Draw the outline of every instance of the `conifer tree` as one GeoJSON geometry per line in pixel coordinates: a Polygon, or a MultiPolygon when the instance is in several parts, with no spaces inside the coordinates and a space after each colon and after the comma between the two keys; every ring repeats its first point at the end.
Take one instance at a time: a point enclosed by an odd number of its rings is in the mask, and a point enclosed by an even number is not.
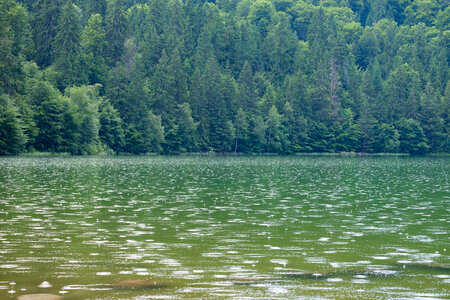
{"type": "Polygon", "coordinates": [[[88,21],[88,25],[83,30],[81,38],[81,44],[86,65],[88,81],[90,84],[103,83],[106,81],[107,73],[107,66],[105,57],[107,44],[105,31],[103,25],[103,20],[100,14],[92,14],[88,21]]]}
{"type": "Polygon", "coordinates": [[[57,32],[58,18],[59,18],[62,5],[62,0],[38,0],[33,4],[34,16],[32,20],[33,37],[36,55],[35,59],[37,64],[41,67],[46,67],[51,65],[53,61],[53,41],[57,32]]]}
{"type": "Polygon", "coordinates": [[[107,53],[109,59],[109,63],[114,66],[121,60],[124,50],[124,45],[127,35],[127,23],[125,15],[125,9],[122,4],[122,1],[118,0],[108,0],[107,5],[107,12],[106,16],[105,23],[106,38],[108,42],[107,53]]]}
{"type": "Polygon", "coordinates": [[[23,151],[27,140],[24,134],[20,117],[18,109],[13,103],[7,94],[2,94],[0,97],[0,156],[7,155],[12,155],[17,154],[23,151]]]}
{"type": "Polygon", "coordinates": [[[55,69],[59,72],[58,85],[61,90],[72,85],[85,83],[84,72],[84,65],[82,61],[81,42],[81,31],[79,13],[79,9],[69,0],[68,0],[61,10],[61,14],[58,21],[57,30],[52,46],[55,69]]]}

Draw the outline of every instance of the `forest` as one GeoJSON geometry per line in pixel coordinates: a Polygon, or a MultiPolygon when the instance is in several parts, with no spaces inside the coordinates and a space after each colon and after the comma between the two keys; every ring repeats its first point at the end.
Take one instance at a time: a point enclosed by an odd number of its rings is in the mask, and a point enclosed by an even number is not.
{"type": "Polygon", "coordinates": [[[315,152],[409,153],[416,155],[432,153],[450,153],[450,83],[449,79],[450,45],[450,6],[446,0],[171,0],[0,0],[0,155],[40,152],[59,152],[80,155],[98,154],[145,153],[175,154],[199,152],[234,153],[270,153],[289,154],[315,152]]]}

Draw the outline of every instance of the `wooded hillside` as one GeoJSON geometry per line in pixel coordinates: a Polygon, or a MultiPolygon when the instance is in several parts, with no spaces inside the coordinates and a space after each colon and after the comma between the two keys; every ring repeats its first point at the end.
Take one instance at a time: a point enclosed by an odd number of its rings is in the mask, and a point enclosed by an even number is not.
{"type": "Polygon", "coordinates": [[[69,152],[73,154],[120,153],[173,153],[213,151],[220,152],[264,153],[331,152],[349,151],[373,153],[384,152],[403,152],[415,154],[450,152],[449,125],[450,93],[449,72],[450,50],[450,2],[443,0],[303,0],[219,0],[215,1],[177,0],[120,1],[116,0],[0,0],[0,155],[8,155],[31,151],[69,152]]]}

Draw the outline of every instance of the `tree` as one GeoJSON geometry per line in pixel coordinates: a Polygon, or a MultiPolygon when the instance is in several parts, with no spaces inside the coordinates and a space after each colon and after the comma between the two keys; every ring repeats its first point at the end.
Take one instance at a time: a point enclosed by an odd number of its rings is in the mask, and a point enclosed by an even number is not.
{"type": "Polygon", "coordinates": [[[333,57],[330,62],[329,81],[329,94],[331,109],[331,115],[332,119],[336,121],[339,120],[340,116],[339,115],[341,107],[341,102],[339,94],[342,83],[341,83],[336,63],[336,61],[333,57]]]}
{"type": "Polygon", "coordinates": [[[93,15],[98,14],[102,17],[104,17],[106,13],[107,4],[107,0],[84,0],[84,6],[86,18],[89,19],[93,15]]]}
{"type": "Polygon", "coordinates": [[[96,85],[94,86],[88,86],[74,87],[66,89],[66,97],[68,97],[73,107],[75,121],[78,125],[78,129],[77,152],[80,154],[96,154],[99,150],[99,130],[100,126],[99,119],[99,108],[100,102],[99,91],[100,85],[96,85]]]}
{"type": "Polygon", "coordinates": [[[406,18],[405,23],[411,25],[417,24],[421,22],[427,25],[427,26],[431,26],[434,22],[438,11],[438,7],[436,1],[428,0],[414,0],[404,11],[406,18]]]}
{"type": "Polygon", "coordinates": [[[164,116],[165,119],[173,111],[176,105],[175,100],[176,85],[175,78],[176,74],[174,74],[170,68],[170,62],[165,50],[163,49],[160,60],[156,66],[152,77],[151,86],[151,91],[152,107],[155,112],[164,116]]]}
{"type": "Polygon", "coordinates": [[[274,20],[276,11],[271,1],[267,0],[255,0],[251,5],[249,11],[249,17],[253,24],[255,24],[259,29],[260,33],[263,38],[267,35],[270,26],[274,20]]]}
{"type": "Polygon", "coordinates": [[[55,38],[52,44],[52,48],[55,68],[59,73],[58,87],[62,90],[66,87],[78,84],[85,83],[83,68],[81,48],[80,44],[81,40],[81,34],[80,21],[78,9],[70,0],[68,0],[64,6],[63,6],[56,30],[55,38]]]}
{"type": "Polygon", "coordinates": [[[70,109],[68,101],[60,96],[56,97],[50,97],[41,103],[38,108],[35,117],[35,121],[39,129],[39,133],[34,143],[34,148],[41,151],[60,152],[68,151],[66,152],[77,153],[76,144],[78,127],[76,129],[76,124],[73,119],[73,113],[70,109]]]}
{"type": "Polygon", "coordinates": [[[237,153],[238,147],[238,143],[240,140],[245,141],[247,138],[248,130],[248,126],[247,117],[245,113],[242,108],[240,108],[237,113],[235,120],[234,126],[236,131],[235,134],[235,143],[234,152],[237,153]]]}
{"type": "Polygon", "coordinates": [[[445,152],[446,141],[445,126],[444,114],[443,113],[445,110],[442,104],[440,94],[434,91],[432,84],[428,82],[420,100],[420,122],[429,145],[431,151],[436,152],[445,152]]]}
{"type": "Polygon", "coordinates": [[[34,17],[32,21],[33,37],[36,54],[35,60],[40,67],[46,67],[51,65],[53,61],[53,41],[56,35],[58,23],[58,18],[60,15],[62,4],[62,0],[38,0],[33,4],[34,17]]]}
{"type": "Polygon", "coordinates": [[[333,140],[334,136],[329,130],[327,126],[323,123],[319,122],[312,122],[310,131],[308,135],[309,139],[309,143],[308,147],[314,152],[330,152],[333,150],[330,145],[332,140],[333,140]]]}
{"type": "Polygon", "coordinates": [[[417,117],[420,97],[419,90],[420,92],[420,83],[419,74],[407,64],[403,64],[391,72],[386,80],[385,91],[387,98],[389,110],[388,111],[388,117],[387,121],[392,122],[403,117],[408,118],[413,118],[417,117]]]}
{"type": "Polygon", "coordinates": [[[107,99],[103,99],[99,106],[99,120],[100,126],[98,134],[101,142],[108,148],[112,150],[116,153],[118,153],[122,151],[124,144],[124,138],[123,123],[119,115],[119,112],[111,105],[107,99]]]}
{"type": "Polygon", "coordinates": [[[376,130],[377,133],[373,143],[373,147],[375,152],[380,153],[394,153],[398,151],[400,142],[399,141],[399,134],[397,130],[394,126],[390,124],[382,123],[376,130]]]}
{"type": "Polygon", "coordinates": [[[14,54],[13,47],[15,35],[16,33],[12,25],[12,15],[11,10],[17,5],[12,1],[5,1],[5,3],[0,4],[0,14],[3,18],[0,18],[0,94],[6,93],[11,94],[16,94],[22,77],[20,66],[20,60],[18,56],[14,54]]]}
{"type": "Polygon", "coordinates": [[[283,86],[282,90],[285,101],[289,102],[292,107],[294,116],[295,118],[304,117],[312,117],[312,100],[308,93],[308,88],[311,88],[308,84],[308,79],[303,73],[300,69],[294,74],[286,76],[283,86]]]}
{"type": "Polygon", "coordinates": [[[266,123],[261,116],[256,116],[256,117],[253,122],[253,129],[250,137],[252,146],[251,151],[254,152],[261,153],[265,150],[267,150],[267,140],[266,136],[267,130],[267,125],[266,123]]]}
{"type": "Polygon", "coordinates": [[[301,40],[306,40],[307,36],[308,28],[312,20],[314,14],[318,9],[317,7],[307,1],[303,1],[299,1],[295,1],[297,2],[291,10],[294,19],[293,22],[293,27],[297,33],[297,34],[301,40]]]}
{"type": "Polygon", "coordinates": [[[178,137],[181,143],[179,151],[184,152],[191,152],[195,150],[197,146],[197,141],[196,133],[198,124],[194,122],[194,120],[192,117],[192,112],[188,103],[178,104],[177,109],[178,107],[176,118],[176,123],[178,127],[178,137]]]}
{"type": "Polygon", "coordinates": [[[142,125],[145,149],[145,152],[154,152],[158,153],[162,151],[161,145],[164,141],[164,128],[161,123],[161,117],[154,115],[150,110],[148,113],[148,118],[144,119],[142,125]]]}
{"type": "Polygon", "coordinates": [[[136,154],[149,153],[158,153],[162,151],[161,145],[164,141],[164,129],[161,124],[161,117],[154,115],[151,111],[147,111],[147,118],[144,118],[141,123],[137,125],[133,124],[129,124],[125,132],[125,151],[136,154]]]}
{"type": "Polygon", "coordinates": [[[334,143],[333,148],[337,151],[349,151],[353,152],[357,151],[361,151],[361,139],[362,133],[360,127],[358,123],[354,123],[354,114],[350,108],[344,110],[343,115],[343,125],[339,129],[339,131],[333,141],[334,143]]]}
{"type": "Polygon", "coordinates": [[[89,84],[105,83],[107,78],[107,66],[105,56],[107,43],[106,38],[106,34],[103,27],[103,20],[100,14],[92,14],[88,21],[88,25],[83,30],[81,38],[81,44],[84,56],[84,60],[86,64],[87,74],[89,84]]]}
{"type": "Polygon", "coordinates": [[[401,118],[396,124],[400,137],[399,136],[400,146],[400,152],[409,153],[417,155],[422,155],[428,152],[429,147],[423,130],[420,125],[416,120],[412,119],[401,118]]]}
{"type": "Polygon", "coordinates": [[[294,58],[297,47],[297,38],[295,34],[291,29],[289,17],[287,15],[279,13],[279,21],[269,32],[262,45],[262,55],[263,63],[265,66],[265,70],[271,73],[275,82],[282,82],[285,75],[293,72],[294,58]]]}
{"type": "Polygon", "coordinates": [[[250,65],[248,61],[246,61],[242,69],[238,79],[238,87],[239,89],[240,101],[245,111],[248,111],[253,113],[256,109],[256,100],[255,89],[253,79],[253,72],[250,65]]]}
{"type": "Polygon", "coordinates": [[[281,121],[282,116],[279,114],[277,108],[273,105],[270,109],[268,113],[267,122],[267,148],[266,152],[269,152],[269,150],[275,152],[279,152],[281,149],[280,135],[281,121]]]}
{"type": "Polygon", "coordinates": [[[17,154],[23,151],[27,140],[23,130],[18,109],[11,100],[8,95],[2,94],[0,97],[0,156],[5,155],[12,155],[17,154]]]}
{"type": "Polygon", "coordinates": [[[106,25],[106,38],[108,42],[107,53],[109,60],[110,65],[115,66],[122,57],[124,49],[124,44],[126,39],[127,33],[127,24],[125,14],[125,10],[120,0],[108,0],[107,4],[106,25]]]}

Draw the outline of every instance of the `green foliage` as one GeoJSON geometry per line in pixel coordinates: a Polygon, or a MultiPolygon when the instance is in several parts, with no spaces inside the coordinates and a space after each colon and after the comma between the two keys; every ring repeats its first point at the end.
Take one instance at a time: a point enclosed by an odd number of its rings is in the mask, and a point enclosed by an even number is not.
{"type": "Polygon", "coordinates": [[[112,65],[116,65],[121,58],[124,50],[124,43],[126,38],[127,30],[127,25],[124,8],[119,0],[107,0],[106,29],[106,38],[108,42],[107,53],[109,60],[112,65]]]}
{"type": "Polygon", "coordinates": [[[236,130],[234,135],[235,137],[235,145],[234,150],[235,154],[238,150],[238,146],[245,149],[245,143],[247,141],[248,137],[248,128],[249,126],[246,115],[242,108],[240,108],[237,113],[235,120],[234,126],[235,130],[236,130]],[[243,142],[244,146],[240,146],[239,142],[243,142]]]}
{"type": "Polygon", "coordinates": [[[110,104],[108,100],[103,99],[99,107],[99,120],[100,126],[98,134],[101,142],[108,148],[112,150],[116,153],[118,153],[122,151],[124,144],[124,136],[123,123],[119,115],[119,112],[110,104]]]}
{"type": "Polygon", "coordinates": [[[2,0],[0,7],[0,155],[8,155],[32,150],[93,154],[103,151],[110,153],[177,153],[201,151],[260,153],[273,152],[290,154],[298,152],[404,152],[415,154],[450,151],[450,113],[449,54],[450,42],[449,7],[443,1],[425,0],[376,1],[372,0],[251,0],[183,1],[53,0],[24,1],[2,0]]]}
{"type": "Polygon", "coordinates": [[[283,149],[281,149],[281,144],[280,140],[281,140],[280,134],[281,126],[281,116],[278,112],[277,108],[276,108],[273,104],[268,113],[267,122],[267,152],[279,152],[283,149]]]}
{"type": "Polygon", "coordinates": [[[18,109],[8,95],[2,94],[0,97],[0,155],[12,155],[17,154],[23,151],[27,140],[24,134],[22,124],[18,110],[18,109]]]}
{"type": "Polygon", "coordinates": [[[73,117],[78,130],[77,153],[82,154],[94,154],[98,152],[99,132],[99,104],[100,100],[99,93],[99,86],[82,86],[80,87],[75,87],[66,89],[66,96],[68,97],[73,108],[73,117]]]}
{"type": "Polygon", "coordinates": [[[267,0],[256,0],[250,5],[248,16],[254,25],[255,24],[258,28],[260,33],[264,38],[267,34],[270,26],[276,17],[275,14],[275,8],[271,1],[267,0]]]}
{"type": "Polygon", "coordinates": [[[35,55],[35,62],[41,67],[46,67],[52,64],[53,60],[53,42],[57,33],[58,21],[62,5],[62,0],[49,1],[47,0],[39,0],[34,2],[33,7],[34,14],[32,19],[33,37],[36,52],[35,55]]]}
{"type": "Polygon", "coordinates": [[[400,151],[404,153],[409,153],[418,155],[427,153],[429,147],[425,136],[423,130],[420,125],[416,120],[412,119],[408,119],[402,118],[396,124],[400,137],[399,136],[400,146],[400,151]]]}
{"type": "Polygon", "coordinates": [[[103,27],[103,20],[100,14],[92,14],[88,21],[88,25],[83,30],[81,38],[81,46],[83,51],[86,67],[88,80],[89,84],[102,83],[106,82],[107,68],[105,56],[107,43],[106,38],[106,34],[103,27]]]}
{"type": "Polygon", "coordinates": [[[81,49],[80,43],[81,41],[81,31],[79,13],[78,8],[69,0],[63,7],[57,25],[55,38],[52,44],[52,48],[54,60],[55,69],[58,73],[58,86],[62,91],[65,87],[85,83],[81,49]]]}

